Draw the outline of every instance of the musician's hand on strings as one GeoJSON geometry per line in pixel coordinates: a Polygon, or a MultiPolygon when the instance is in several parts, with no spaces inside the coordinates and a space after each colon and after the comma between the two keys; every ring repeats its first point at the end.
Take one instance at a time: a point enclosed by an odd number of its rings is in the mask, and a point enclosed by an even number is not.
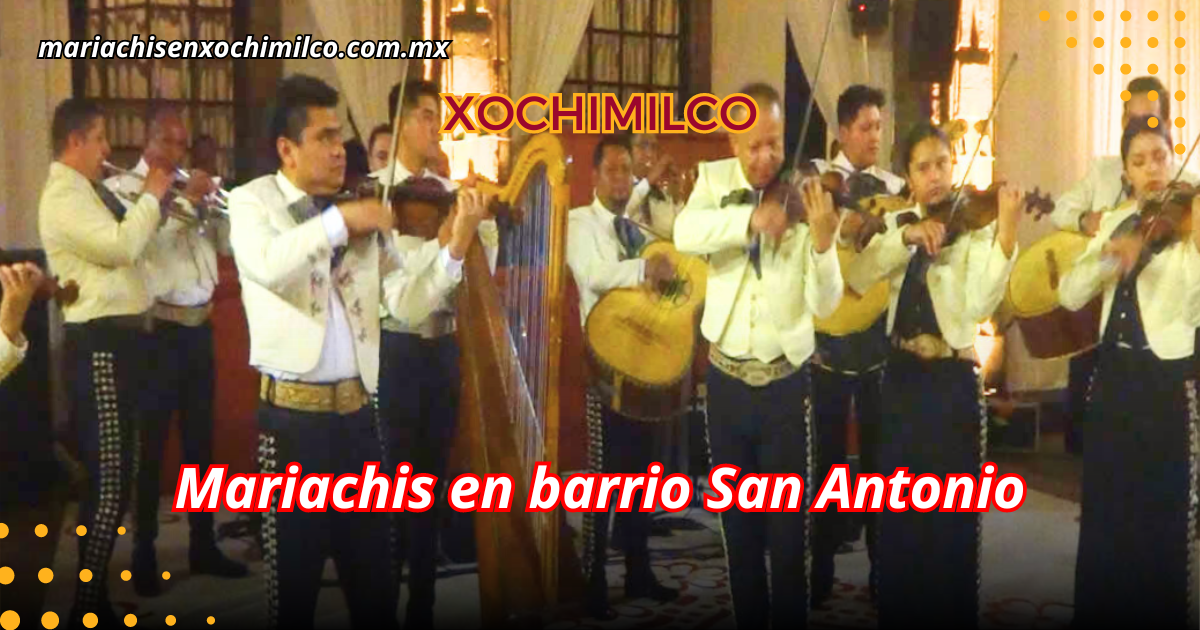
{"type": "Polygon", "coordinates": [[[846,241],[857,242],[865,222],[863,213],[850,210],[844,210],[841,222],[841,226],[839,236],[846,241]]]}
{"type": "Polygon", "coordinates": [[[1085,211],[1080,221],[1080,225],[1082,233],[1088,236],[1094,236],[1099,230],[1101,219],[1101,212],[1085,211]]]}
{"type": "Polygon", "coordinates": [[[752,235],[763,235],[771,239],[778,240],[788,226],[787,214],[782,205],[776,199],[764,199],[754,210],[751,217],[750,228],[752,235]]]}
{"type": "Polygon", "coordinates": [[[216,186],[211,176],[205,172],[199,169],[193,169],[190,173],[188,181],[182,194],[187,199],[194,204],[198,204],[205,198],[212,194],[216,191],[216,186]]]}
{"type": "Polygon", "coordinates": [[[820,181],[816,178],[809,178],[802,183],[801,192],[807,215],[807,219],[815,250],[819,253],[824,253],[832,246],[839,222],[839,216],[834,207],[832,196],[822,188],[820,181]]]}
{"type": "Polygon", "coordinates": [[[945,236],[945,224],[931,219],[925,219],[909,225],[903,231],[903,241],[906,245],[923,247],[930,256],[936,256],[940,253],[940,249],[945,236]]]}
{"type": "Polygon", "coordinates": [[[1115,263],[1122,277],[1127,276],[1134,268],[1140,259],[1144,246],[1145,240],[1140,233],[1132,233],[1114,237],[1102,247],[1102,255],[1115,263]]]}
{"type": "Polygon", "coordinates": [[[455,207],[456,215],[452,229],[451,241],[448,245],[452,257],[458,261],[464,258],[478,227],[479,223],[488,217],[488,208],[490,201],[490,197],[475,189],[460,189],[455,207]]]}
{"type": "Polygon", "coordinates": [[[1006,257],[1010,257],[1016,244],[1017,228],[1024,214],[1023,203],[1023,194],[1020,188],[1007,184],[1003,184],[998,193],[997,239],[1006,257]]]}
{"type": "Polygon", "coordinates": [[[391,210],[383,205],[378,198],[363,198],[357,200],[340,203],[337,206],[342,215],[348,231],[351,237],[363,236],[378,231],[387,235],[391,234],[394,219],[391,210]]]}
{"type": "Polygon", "coordinates": [[[44,278],[40,269],[34,264],[25,262],[0,267],[0,285],[3,289],[3,298],[0,302],[0,331],[11,341],[17,342],[27,310],[34,296],[42,285],[44,278]]]}
{"type": "Polygon", "coordinates": [[[645,282],[653,289],[657,290],[661,285],[674,279],[675,275],[675,269],[670,259],[665,254],[656,254],[647,260],[645,264],[644,275],[645,282]]]}

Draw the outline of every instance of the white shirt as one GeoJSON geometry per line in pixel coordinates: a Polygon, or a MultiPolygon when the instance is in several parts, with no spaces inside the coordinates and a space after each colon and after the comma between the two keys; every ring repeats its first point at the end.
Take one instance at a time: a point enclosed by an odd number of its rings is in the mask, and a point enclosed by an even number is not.
{"type": "Polygon", "coordinates": [[[1114,208],[1127,198],[1124,186],[1124,167],[1120,156],[1107,156],[1094,159],[1091,163],[1085,176],[1056,200],[1054,209],[1050,216],[1057,229],[1080,232],[1080,219],[1087,212],[1098,212],[1114,208]]]}
{"type": "Polygon", "coordinates": [[[849,160],[844,152],[839,152],[837,156],[830,162],[820,159],[812,160],[821,175],[830,170],[836,170],[847,176],[860,172],[873,176],[883,181],[889,194],[898,194],[904,187],[906,183],[904,179],[876,165],[872,165],[864,169],[857,169],[849,160]]]}
{"type": "MultiPolygon", "coordinates": [[[[612,289],[635,287],[643,283],[645,260],[639,257],[626,259],[624,251],[614,225],[616,216],[596,198],[591,205],[574,208],[568,216],[567,260],[580,294],[580,306],[581,324],[585,325],[590,311],[604,294],[612,289]]],[[[640,229],[648,243],[654,237],[640,229]]]]}
{"type": "MultiPolygon", "coordinates": [[[[1169,360],[1190,357],[1195,351],[1195,332],[1200,323],[1200,254],[1189,236],[1155,255],[1137,277],[1137,302],[1146,336],[1151,349],[1160,359],[1169,360]]],[[[1058,289],[1061,305],[1070,310],[1080,310],[1103,291],[1103,307],[1100,331],[1102,336],[1108,323],[1119,279],[1119,269],[1116,263],[1102,255],[1104,245],[1109,242],[1113,232],[1124,220],[1138,211],[1133,203],[1102,215],[1100,228],[1072,269],[1063,277],[1058,289]]]]}
{"type": "MultiPolygon", "coordinates": [[[[329,316],[320,357],[316,366],[308,372],[300,374],[268,369],[260,365],[253,366],[264,373],[283,381],[298,381],[312,383],[328,383],[355,378],[360,376],[352,330],[339,292],[335,289],[329,292],[328,312],[329,316]]],[[[348,229],[338,208],[335,204],[323,211],[320,218],[332,248],[347,246],[349,239],[348,229]]],[[[288,205],[303,198],[307,195],[292,183],[281,171],[275,177],[288,205]]]]}
{"type": "Polygon", "coordinates": [[[153,301],[138,262],[160,225],[161,217],[158,200],[151,194],[142,194],[126,213],[123,220],[119,220],[100,198],[92,182],[71,167],[56,161],[50,165],[48,177],[39,202],[39,231],[52,273],[65,282],[73,280],[79,285],[79,299],[63,308],[65,323],[81,323],[103,317],[143,314],[149,310],[153,301]]]}
{"type": "MultiPolygon", "coordinates": [[[[141,264],[151,296],[157,300],[176,306],[201,306],[210,302],[218,280],[218,269],[216,248],[211,240],[200,233],[198,227],[190,227],[178,219],[171,216],[148,245],[143,255],[141,264]]],[[[104,185],[115,193],[134,193],[142,188],[143,180],[134,175],[146,176],[150,168],[143,157],[129,174],[114,176],[104,181],[104,185]]],[[[117,195],[128,210],[134,205],[126,196],[117,195]]],[[[179,196],[178,201],[191,211],[191,204],[179,196]]]]}
{"type": "Polygon", "coordinates": [[[23,334],[18,333],[17,339],[13,340],[0,331],[0,383],[18,367],[25,357],[29,347],[29,343],[23,334]]]}
{"type": "MultiPolygon", "coordinates": [[[[943,248],[926,272],[926,278],[936,320],[946,342],[956,350],[973,348],[978,324],[991,317],[1003,299],[1009,277],[1017,258],[1018,250],[1016,244],[1007,259],[996,237],[997,226],[994,222],[988,226],[962,235],[951,245],[943,248]]],[[[893,329],[900,292],[904,282],[909,261],[918,249],[903,243],[903,231],[895,223],[898,216],[911,211],[924,218],[925,212],[921,203],[912,207],[889,213],[884,217],[888,231],[875,237],[845,271],[846,284],[861,295],[881,279],[887,278],[891,281],[890,303],[886,330],[890,336],[893,329]]]]}
{"type": "Polygon", "coordinates": [[[672,199],[666,191],[661,191],[665,198],[661,199],[650,197],[652,186],[646,178],[634,179],[634,186],[630,197],[626,205],[627,216],[650,227],[666,238],[672,238],[675,219],[684,206],[683,202],[672,199]]]}

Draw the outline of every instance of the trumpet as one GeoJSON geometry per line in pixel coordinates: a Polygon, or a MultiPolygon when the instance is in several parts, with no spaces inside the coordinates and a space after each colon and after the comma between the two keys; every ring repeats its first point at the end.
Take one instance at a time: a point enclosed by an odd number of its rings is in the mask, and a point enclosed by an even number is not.
{"type": "MultiPolygon", "coordinates": [[[[196,212],[190,211],[180,203],[178,197],[171,200],[167,207],[167,214],[190,227],[204,227],[213,217],[228,217],[228,193],[219,187],[215,192],[208,196],[195,208],[196,212]]],[[[138,181],[145,181],[145,176],[131,170],[122,168],[105,161],[102,167],[112,175],[128,176],[138,181]]],[[[191,174],[181,169],[176,169],[176,178],[171,188],[175,193],[182,193],[191,174]]],[[[117,189],[115,195],[131,202],[135,202],[140,194],[136,191],[117,189]]]]}

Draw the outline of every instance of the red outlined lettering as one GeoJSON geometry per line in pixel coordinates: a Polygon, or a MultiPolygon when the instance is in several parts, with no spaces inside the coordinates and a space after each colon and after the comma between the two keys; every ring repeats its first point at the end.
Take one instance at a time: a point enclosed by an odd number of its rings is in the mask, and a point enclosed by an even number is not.
{"type": "Polygon", "coordinates": [[[662,133],[687,133],[688,129],[687,125],[674,119],[674,95],[671,93],[665,93],[661,95],[662,105],[661,109],[662,121],[662,133]]]}
{"type": "Polygon", "coordinates": [[[513,125],[515,118],[514,104],[507,96],[499,94],[489,94],[478,102],[476,109],[476,119],[481,127],[486,131],[493,134],[499,134],[505,132],[513,125]],[[488,116],[487,111],[492,105],[499,106],[503,111],[503,117],[500,122],[495,122],[488,116]]]}
{"type": "Polygon", "coordinates": [[[442,133],[453,133],[454,129],[461,123],[466,133],[478,133],[478,129],[468,115],[471,104],[478,95],[478,93],[465,94],[461,99],[452,93],[440,93],[441,97],[451,112],[451,116],[441,130],[442,133]]]}
{"type": "Polygon", "coordinates": [[[719,102],[717,98],[710,94],[697,94],[689,99],[685,107],[685,120],[689,127],[694,131],[707,134],[716,130],[721,126],[716,117],[711,118],[706,121],[700,119],[697,109],[703,105],[708,105],[711,109],[715,109],[719,102]]]}
{"type": "Polygon", "coordinates": [[[603,133],[613,133],[616,129],[626,130],[631,128],[634,133],[643,133],[645,129],[644,121],[645,117],[643,103],[645,97],[643,93],[632,93],[626,105],[622,106],[617,94],[605,93],[602,98],[603,106],[603,133]]]}
{"type": "Polygon", "coordinates": [[[526,118],[525,111],[526,107],[531,104],[539,104],[544,110],[549,102],[546,97],[540,94],[528,94],[520,99],[516,106],[516,123],[521,130],[527,133],[539,133],[547,129],[549,125],[544,114],[540,123],[534,123],[526,118]]]}
{"type": "Polygon", "coordinates": [[[757,121],[757,106],[755,101],[747,95],[738,93],[731,95],[723,100],[719,108],[719,117],[723,126],[730,132],[739,133],[747,131],[753,128],[757,121]],[[747,118],[740,123],[734,120],[730,114],[730,109],[740,103],[747,111],[747,118]]]}
{"type": "Polygon", "coordinates": [[[551,132],[557,134],[563,133],[563,118],[570,118],[573,122],[572,130],[578,130],[585,127],[585,98],[583,93],[577,93],[572,96],[573,108],[562,108],[562,94],[551,94],[550,116],[551,120],[551,132]]]}

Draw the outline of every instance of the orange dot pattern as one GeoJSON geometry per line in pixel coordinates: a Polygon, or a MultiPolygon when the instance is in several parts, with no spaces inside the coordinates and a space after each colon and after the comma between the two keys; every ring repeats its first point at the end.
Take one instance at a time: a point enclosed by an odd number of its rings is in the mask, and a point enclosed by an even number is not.
{"type": "Polygon", "coordinates": [[[1132,16],[1131,14],[1127,9],[1120,14],[1121,19],[1124,21],[1129,21],[1132,16]]]}
{"type": "Polygon", "coordinates": [[[1186,95],[1185,94],[1182,90],[1175,92],[1175,97],[1177,101],[1182,101],[1184,100],[1186,95]]]}
{"type": "Polygon", "coordinates": [[[1048,11],[1044,10],[1039,13],[1039,19],[1044,22],[1049,20],[1050,15],[1048,11]]]}
{"type": "Polygon", "coordinates": [[[1104,44],[1104,39],[1101,37],[1098,37],[1094,38],[1093,43],[1096,48],[1102,48],[1104,44]]]}
{"type": "Polygon", "coordinates": [[[1181,75],[1185,73],[1186,69],[1185,65],[1181,63],[1175,66],[1175,71],[1176,73],[1181,75]]]}
{"type": "Polygon", "coordinates": [[[1104,19],[1104,15],[1103,11],[1098,10],[1094,12],[1093,17],[1095,21],[1101,21],[1104,19]]]}
{"type": "Polygon", "coordinates": [[[1125,101],[1129,101],[1131,98],[1131,93],[1127,90],[1123,91],[1122,90],[1121,96],[1120,94],[1122,100],[1125,101]]]}
{"type": "Polygon", "coordinates": [[[1151,21],[1155,21],[1159,18],[1157,11],[1151,10],[1148,14],[1148,19],[1151,21]]]}
{"type": "Polygon", "coordinates": [[[1159,122],[1157,118],[1155,117],[1150,117],[1148,121],[1148,126],[1151,128],[1155,128],[1157,127],[1159,122]]]}
{"type": "Polygon", "coordinates": [[[1179,128],[1181,128],[1185,126],[1185,119],[1182,117],[1178,117],[1175,121],[1175,126],[1179,128]]]}
{"type": "Polygon", "coordinates": [[[1175,40],[1175,46],[1178,48],[1182,48],[1184,47],[1186,42],[1185,38],[1181,37],[1177,37],[1175,40]]]}
{"type": "Polygon", "coordinates": [[[1104,70],[1104,68],[1103,64],[1095,64],[1094,68],[1093,69],[1095,73],[1095,74],[1099,75],[1103,74],[1104,70]]]}
{"type": "Polygon", "coordinates": [[[1158,44],[1158,39],[1154,37],[1150,37],[1147,42],[1147,45],[1151,48],[1157,48],[1158,44]]]}
{"type": "Polygon", "coordinates": [[[1175,150],[1177,154],[1181,155],[1185,152],[1185,148],[1183,144],[1181,143],[1176,145],[1175,150]]]}
{"type": "Polygon", "coordinates": [[[1175,14],[1175,19],[1178,21],[1183,21],[1186,15],[1184,11],[1180,10],[1178,10],[1175,14]]]}
{"type": "Polygon", "coordinates": [[[1128,64],[1123,64],[1121,67],[1121,72],[1126,75],[1130,73],[1131,71],[1131,66],[1128,64]]]}
{"type": "Polygon", "coordinates": [[[1120,41],[1121,46],[1124,48],[1129,48],[1131,45],[1131,41],[1129,37],[1123,37],[1120,41]]]}
{"type": "Polygon", "coordinates": [[[1158,94],[1156,90],[1152,90],[1147,93],[1147,98],[1151,101],[1155,101],[1157,100],[1159,95],[1158,94]]]}
{"type": "Polygon", "coordinates": [[[1158,70],[1158,66],[1155,64],[1149,64],[1147,68],[1148,73],[1154,75],[1152,74],[1157,74],[1158,70]]]}
{"type": "Polygon", "coordinates": [[[1077,17],[1077,13],[1076,12],[1072,10],[1067,12],[1066,16],[1069,22],[1070,21],[1075,21],[1077,17]]]}
{"type": "Polygon", "coordinates": [[[1066,41],[1068,48],[1075,48],[1077,44],[1077,42],[1076,38],[1072,37],[1068,37],[1066,41]]]}

